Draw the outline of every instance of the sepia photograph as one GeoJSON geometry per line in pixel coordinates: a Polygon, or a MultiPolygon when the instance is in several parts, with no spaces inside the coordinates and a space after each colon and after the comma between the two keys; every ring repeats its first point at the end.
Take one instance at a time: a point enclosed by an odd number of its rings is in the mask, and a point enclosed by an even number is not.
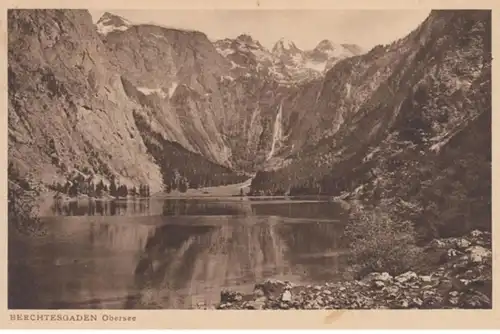
{"type": "Polygon", "coordinates": [[[299,310],[492,309],[492,11],[448,9],[299,10],[147,9],[9,9],[7,13],[8,153],[8,310],[299,310]]]}

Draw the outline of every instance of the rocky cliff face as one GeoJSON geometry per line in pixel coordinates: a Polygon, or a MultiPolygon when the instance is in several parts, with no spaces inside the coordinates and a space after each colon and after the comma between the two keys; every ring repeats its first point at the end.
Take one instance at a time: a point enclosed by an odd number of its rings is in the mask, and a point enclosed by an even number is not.
{"type": "Polygon", "coordinates": [[[161,175],[158,167],[148,153],[135,123],[132,112],[139,105],[129,99],[123,87],[120,75],[115,72],[104,52],[105,48],[93,24],[90,14],[84,10],[10,10],[8,14],[9,44],[8,56],[9,104],[9,159],[24,173],[30,172],[33,178],[50,184],[56,177],[77,171],[91,171],[102,177],[119,174],[123,183],[144,182],[159,190],[161,175]]]}
{"type": "MultiPolygon", "coordinates": [[[[433,211],[435,223],[439,219],[451,222],[460,215],[473,219],[479,217],[478,212],[490,212],[489,191],[491,184],[491,133],[489,125],[491,114],[491,17],[488,11],[434,11],[422,25],[406,37],[390,45],[377,47],[365,55],[341,61],[328,73],[322,82],[310,87],[310,92],[301,89],[293,100],[289,97],[284,103],[284,120],[302,119],[299,130],[291,124],[290,137],[301,149],[289,155],[290,164],[278,170],[259,173],[252,184],[254,190],[275,193],[348,195],[360,198],[396,198],[408,200],[414,207],[425,211],[426,220],[433,211]],[[306,94],[317,95],[316,103],[310,108],[316,112],[301,117],[300,111],[311,98],[302,96],[306,94]],[[452,190],[454,197],[443,200],[442,195],[452,190]],[[428,185],[418,184],[420,179],[429,180],[428,185]],[[468,198],[473,205],[464,205],[463,198],[468,198]],[[310,135],[297,135],[299,131],[309,131],[310,135]]],[[[481,214],[481,221],[488,225],[488,218],[481,214]]]]}

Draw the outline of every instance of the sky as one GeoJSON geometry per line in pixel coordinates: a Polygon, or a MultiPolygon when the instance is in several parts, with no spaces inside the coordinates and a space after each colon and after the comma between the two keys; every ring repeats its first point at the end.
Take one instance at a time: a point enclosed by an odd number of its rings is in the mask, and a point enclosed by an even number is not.
{"type": "MultiPolygon", "coordinates": [[[[301,49],[313,49],[322,39],[328,39],[335,43],[352,43],[368,49],[379,44],[387,44],[406,35],[417,27],[429,15],[429,10],[277,10],[114,10],[110,9],[109,12],[123,17],[136,24],[149,23],[175,28],[203,31],[212,41],[225,38],[234,38],[243,33],[250,35],[267,48],[271,48],[282,37],[291,40],[301,49]]],[[[95,23],[105,10],[89,10],[95,23]]]]}

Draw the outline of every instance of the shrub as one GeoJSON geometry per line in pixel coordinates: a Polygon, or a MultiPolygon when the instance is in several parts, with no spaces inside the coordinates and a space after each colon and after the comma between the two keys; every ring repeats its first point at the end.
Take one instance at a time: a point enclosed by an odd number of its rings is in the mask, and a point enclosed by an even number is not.
{"type": "Polygon", "coordinates": [[[420,248],[416,246],[416,239],[417,234],[411,221],[399,221],[394,218],[391,209],[390,204],[384,204],[374,208],[356,207],[352,209],[350,223],[346,226],[345,235],[349,243],[351,253],[350,262],[356,266],[359,275],[363,276],[371,272],[387,272],[393,275],[396,275],[412,269],[420,259],[422,253],[420,248]]]}
{"type": "Polygon", "coordinates": [[[20,175],[17,169],[10,162],[8,169],[8,218],[9,230],[11,227],[22,233],[34,235],[40,234],[44,234],[43,228],[37,216],[37,210],[36,201],[37,191],[31,188],[28,182],[22,177],[20,175]]]}

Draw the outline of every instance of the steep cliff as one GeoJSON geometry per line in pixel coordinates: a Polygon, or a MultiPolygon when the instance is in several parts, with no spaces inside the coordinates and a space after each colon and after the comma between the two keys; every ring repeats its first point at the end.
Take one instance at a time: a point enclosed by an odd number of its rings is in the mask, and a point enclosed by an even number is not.
{"type": "MultiPolygon", "coordinates": [[[[173,142],[180,144],[173,149],[181,158],[169,162],[169,167],[181,175],[186,172],[185,160],[202,158],[210,171],[227,169],[228,161],[230,153],[219,127],[228,120],[223,108],[218,108],[222,99],[219,87],[229,65],[215,50],[202,33],[170,30],[152,26],[135,26],[106,12],[96,28],[88,11],[66,10],[10,10],[9,15],[9,160],[27,177],[48,184],[66,179],[75,173],[81,173],[96,180],[118,177],[118,182],[126,185],[149,184],[152,191],[162,190],[165,167],[151,151],[151,131],[162,136],[162,143],[173,142]],[[170,39],[169,43],[161,44],[154,32],[170,39]],[[216,91],[216,102],[209,103],[211,88],[216,91]],[[147,122],[147,127],[137,125],[138,115],[147,122]]],[[[190,173],[184,177],[199,177],[190,173]]]]}
{"type": "Polygon", "coordinates": [[[158,167],[147,153],[140,134],[135,124],[132,111],[137,105],[126,96],[119,74],[113,71],[108,59],[103,54],[104,47],[98,35],[89,13],[84,10],[9,10],[8,17],[9,40],[8,44],[9,116],[9,159],[24,173],[29,172],[33,178],[49,184],[57,177],[79,170],[89,170],[101,177],[120,175],[122,183],[131,184],[135,182],[150,183],[155,190],[159,190],[161,175],[158,167]]]}

